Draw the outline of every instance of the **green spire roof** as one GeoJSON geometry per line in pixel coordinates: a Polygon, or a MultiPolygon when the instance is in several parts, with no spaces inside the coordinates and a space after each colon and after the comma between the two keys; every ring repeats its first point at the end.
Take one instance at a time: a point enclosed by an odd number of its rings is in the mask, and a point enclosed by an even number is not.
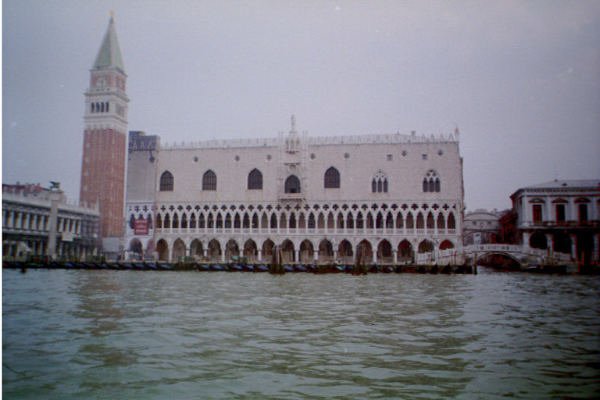
{"type": "Polygon", "coordinates": [[[111,16],[108,27],[101,46],[95,61],[93,68],[97,69],[114,67],[124,72],[125,71],[114,25],[114,18],[111,16]]]}

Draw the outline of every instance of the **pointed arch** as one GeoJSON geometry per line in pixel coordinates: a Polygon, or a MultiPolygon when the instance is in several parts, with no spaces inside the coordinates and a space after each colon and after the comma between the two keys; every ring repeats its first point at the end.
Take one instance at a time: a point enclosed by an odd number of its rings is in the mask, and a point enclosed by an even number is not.
{"type": "Polygon", "coordinates": [[[343,263],[352,263],[353,259],[353,253],[354,255],[353,249],[351,244],[348,240],[344,239],[340,243],[338,247],[338,256],[343,263]]]}
{"type": "Polygon", "coordinates": [[[450,229],[456,229],[456,222],[453,211],[452,213],[451,211],[448,216],[447,223],[447,228],[450,229]]]}
{"type": "Polygon", "coordinates": [[[324,178],[324,188],[340,188],[340,174],[338,170],[334,167],[333,166],[329,168],[325,171],[324,178]]]}
{"type": "Polygon", "coordinates": [[[387,239],[384,239],[379,242],[377,249],[377,258],[378,262],[382,263],[389,264],[393,263],[393,256],[392,247],[390,243],[387,239]]]}
{"type": "Polygon", "coordinates": [[[217,177],[214,171],[210,170],[208,170],[203,174],[202,183],[202,190],[205,191],[216,191],[217,189],[217,177]]]}
{"type": "Polygon", "coordinates": [[[156,250],[158,254],[158,260],[161,261],[169,261],[169,248],[168,244],[165,239],[161,239],[157,242],[156,246],[156,250]]]}
{"type": "Polygon", "coordinates": [[[413,250],[412,245],[408,240],[404,239],[399,243],[398,248],[398,260],[404,262],[411,261],[413,257],[413,250]]]}
{"type": "Polygon", "coordinates": [[[445,221],[444,217],[442,213],[439,213],[437,219],[437,227],[438,231],[443,231],[445,228],[445,221]]]}
{"type": "Polygon", "coordinates": [[[300,181],[298,177],[294,175],[290,175],[285,181],[284,188],[285,193],[301,193],[301,188],[300,181]]]}
{"type": "Polygon", "coordinates": [[[227,261],[232,260],[233,257],[238,257],[240,253],[238,244],[234,239],[230,239],[226,244],[225,249],[225,258],[227,261]]]}
{"type": "Polygon", "coordinates": [[[313,263],[314,259],[314,248],[312,243],[308,240],[304,240],[300,245],[300,262],[304,264],[309,264],[313,263]]]}
{"type": "Polygon", "coordinates": [[[424,221],[423,214],[420,212],[418,212],[416,220],[416,228],[419,229],[424,229],[424,221]]]}
{"type": "Polygon", "coordinates": [[[277,229],[278,227],[276,214],[274,212],[272,215],[271,213],[270,224],[270,229],[278,230],[277,229]]]}
{"type": "Polygon", "coordinates": [[[255,168],[255,169],[251,170],[249,174],[248,175],[248,185],[247,183],[248,190],[262,190],[263,188],[263,177],[261,171],[255,168]]]}
{"type": "Polygon", "coordinates": [[[433,230],[435,226],[435,223],[433,215],[430,211],[427,215],[426,224],[427,229],[429,230],[433,230]]]}
{"type": "Polygon", "coordinates": [[[173,174],[169,171],[164,171],[161,175],[159,183],[159,190],[162,191],[173,191],[174,189],[174,179],[173,174]]]}
{"type": "Polygon", "coordinates": [[[210,260],[210,261],[214,262],[217,261],[217,262],[221,260],[221,246],[219,242],[215,239],[212,239],[208,244],[208,249],[207,254],[210,260]]]}
{"type": "Polygon", "coordinates": [[[258,252],[256,243],[252,239],[248,239],[244,244],[243,255],[246,259],[247,261],[252,263],[256,261],[258,252]]]}
{"type": "Polygon", "coordinates": [[[263,211],[261,218],[261,224],[260,229],[263,230],[267,230],[269,225],[268,221],[268,217],[266,213],[266,212],[263,211]]]}
{"type": "Polygon", "coordinates": [[[333,251],[333,247],[330,241],[326,239],[323,239],[319,244],[319,255],[318,253],[319,262],[329,262],[333,261],[334,252],[333,251]]]}
{"type": "Polygon", "coordinates": [[[179,261],[177,262],[182,261],[186,254],[186,248],[185,244],[182,239],[179,238],[174,242],[172,252],[173,252],[172,256],[172,260],[179,261]]]}
{"type": "Polygon", "coordinates": [[[269,239],[267,239],[264,243],[263,241],[262,250],[262,256],[263,260],[270,261],[272,260],[274,247],[275,245],[273,241],[269,239]]]}
{"type": "Polygon", "coordinates": [[[186,213],[182,213],[181,220],[181,228],[183,229],[187,229],[188,227],[188,221],[186,213]]]}

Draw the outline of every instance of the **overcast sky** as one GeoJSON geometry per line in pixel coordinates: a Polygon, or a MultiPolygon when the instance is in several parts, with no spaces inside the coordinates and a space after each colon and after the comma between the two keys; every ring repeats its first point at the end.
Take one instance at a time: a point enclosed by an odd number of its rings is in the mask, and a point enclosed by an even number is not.
{"type": "Polygon", "coordinates": [[[78,199],[82,151],[84,96],[91,69],[108,24],[110,9],[115,11],[116,29],[128,77],[129,129],[159,135],[164,143],[221,138],[272,137],[290,128],[290,114],[296,114],[298,129],[312,136],[388,133],[447,134],[460,127],[460,150],[464,160],[465,201],[468,210],[510,207],[509,195],[520,187],[556,179],[600,179],[600,1],[341,1],[269,1],[3,0],[3,104],[2,171],[4,183],[60,181],[69,198],[78,199]]]}

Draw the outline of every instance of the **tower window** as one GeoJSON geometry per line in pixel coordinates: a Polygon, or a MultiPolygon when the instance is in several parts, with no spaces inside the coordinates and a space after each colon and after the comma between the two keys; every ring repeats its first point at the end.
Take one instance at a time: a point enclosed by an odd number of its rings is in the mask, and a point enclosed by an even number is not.
{"type": "Polygon", "coordinates": [[[217,179],[216,174],[211,170],[209,170],[204,173],[202,181],[202,190],[209,191],[216,191],[217,187],[217,179]]]}

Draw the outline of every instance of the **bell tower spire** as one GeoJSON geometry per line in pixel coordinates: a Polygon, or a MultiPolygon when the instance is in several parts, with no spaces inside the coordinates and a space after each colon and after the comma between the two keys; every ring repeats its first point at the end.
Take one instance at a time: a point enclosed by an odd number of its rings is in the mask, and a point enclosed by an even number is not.
{"type": "Polygon", "coordinates": [[[84,138],[80,193],[80,201],[89,204],[97,203],[100,211],[100,228],[104,251],[109,253],[118,252],[119,242],[123,234],[124,222],[123,216],[124,204],[125,169],[128,99],[126,92],[126,83],[127,77],[115,27],[114,17],[111,13],[107,29],[90,72],[89,87],[85,93],[84,130],[84,138]]]}

